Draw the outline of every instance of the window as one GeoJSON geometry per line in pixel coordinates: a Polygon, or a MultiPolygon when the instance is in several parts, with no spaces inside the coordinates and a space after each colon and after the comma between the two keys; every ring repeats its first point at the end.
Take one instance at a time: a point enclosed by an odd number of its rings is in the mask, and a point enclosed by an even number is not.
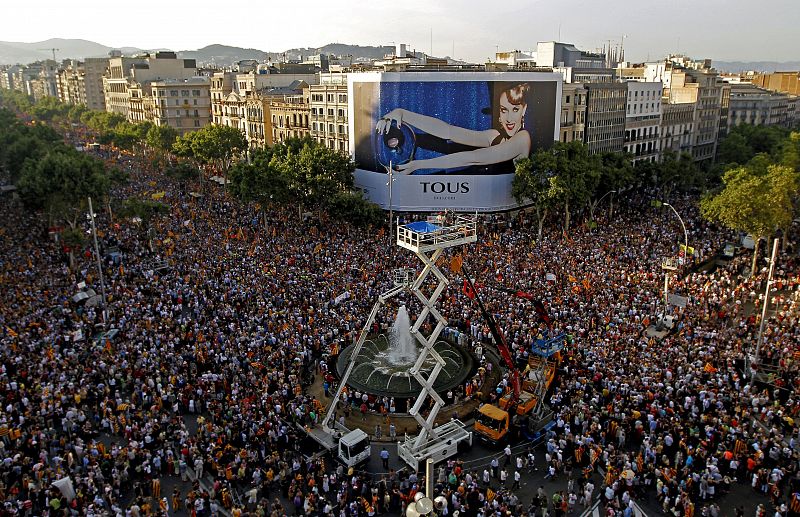
{"type": "Polygon", "coordinates": [[[194,127],[200,127],[200,121],[198,120],[194,120],[194,127]]]}
{"type": "Polygon", "coordinates": [[[192,95],[195,96],[201,96],[201,94],[200,90],[192,90],[192,95]]]}
{"type": "Polygon", "coordinates": [[[193,101],[193,105],[197,106],[198,105],[197,103],[197,99],[194,99],[193,101]]]}
{"type": "Polygon", "coordinates": [[[334,115],[334,110],[333,108],[329,108],[327,111],[327,115],[331,117],[335,116],[334,115]]]}
{"type": "Polygon", "coordinates": [[[179,100],[175,99],[174,103],[175,105],[179,105],[179,100]]]}
{"type": "Polygon", "coordinates": [[[178,91],[176,90],[170,90],[170,96],[175,97],[179,96],[178,95],[178,91]]]}
{"type": "Polygon", "coordinates": [[[181,95],[182,97],[186,97],[189,96],[189,90],[181,90],[181,95]]]}
{"type": "Polygon", "coordinates": [[[569,104],[570,102],[570,97],[568,94],[566,97],[566,104],[569,104]]]}

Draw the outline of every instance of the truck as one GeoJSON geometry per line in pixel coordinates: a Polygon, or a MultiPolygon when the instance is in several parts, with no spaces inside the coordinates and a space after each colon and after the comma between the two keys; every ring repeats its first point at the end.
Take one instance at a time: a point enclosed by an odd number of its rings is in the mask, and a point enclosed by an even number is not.
{"type": "Polygon", "coordinates": [[[465,451],[472,446],[472,434],[464,423],[457,419],[453,419],[436,427],[437,437],[430,440],[423,448],[415,448],[416,437],[406,435],[402,440],[398,441],[398,457],[411,467],[416,472],[424,471],[425,461],[430,458],[436,463],[443,461],[456,454],[465,451]]]}
{"type": "Polygon", "coordinates": [[[366,432],[360,429],[355,429],[343,435],[339,440],[337,452],[337,459],[348,467],[352,467],[369,460],[371,450],[369,437],[366,432]]]}
{"type": "Polygon", "coordinates": [[[523,382],[519,394],[512,390],[499,399],[496,404],[484,404],[479,407],[474,427],[477,437],[483,441],[493,444],[502,444],[509,440],[515,427],[518,428],[519,433],[530,439],[547,422],[548,417],[543,400],[555,377],[555,372],[560,360],[560,349],[563,345],[564,335],[559,335],[554,338],[543,340],[547,344],[545,349],[533,345],[533,352],[525,371],[529,378],[523,382]]]}
{"type": "MultiPolygon", "coordinates": [[[[537,427],[542,418],[544,410],[543,398],[554,378],[556,366],[546,359],[542,362],[533,363],[539,367],[534,371],[530,362],[525,372],[533,371],[532,377],[523,384],[520,377],[520,373],[512,357],[504,335],[500,330],[495,319],[485,306],[477,292],[467,269],[463,266],[469,285],[468,296],[476,302],[483,318],[488,326],[496,347],[508,371],[511,390],[500,399],[497,404],[483,404],[478,408],[474,426],[474,432],[480,440],[494,444],[505,443],[510,437],[510,432],[514,426],[523,421],[530,422],[530,417],[535,416],[537,421],[531,427],[537,427]]],[[[517,297],[533,300],[533,296],[526,292],[503,289],[517,297]]],[[[539,301],[536,311],[549,325],[549,318],[544,313],[544,309],[539,301]]],[[[548,345],[556,345],[563,342],[563,335],[549,341],[548,345]]]]}

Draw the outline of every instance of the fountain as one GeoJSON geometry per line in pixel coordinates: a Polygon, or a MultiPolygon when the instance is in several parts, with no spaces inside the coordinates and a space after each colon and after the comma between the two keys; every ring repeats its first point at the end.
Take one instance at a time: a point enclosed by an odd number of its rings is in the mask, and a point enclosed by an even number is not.
{"type": "MultiPolygon", "coordinates": [[[[355,359],[355,363],[347,384],[356,390],[382,396],[388,396],[401,399],[414,398],[420,393],[421,386],[409,372],[419,356],[421,347],[410,331],[411,326],[408,312],[405,306],[401,306],[388,335],[381,334],[367,339],[355,359]]],[[[438,392],[445,392],[463,382],[474,370],[475,361],[469,352],[444,340],[438,340],[433,347],[446,363],[434,384],[434,389],[438,392]]],[[[337,369],[340,375],[345,371],[354,347],[352,344],[341,352],[337,361],[337,369]]],[[[437,362],[430,355],[423,363],[421,371],[426,379],[437,362]]]]}
{"type": "Polygon", "coordinates": [[[410,331],[411,325],[406,306],[402,305],[398,311],[396,319],[390,330],[389,341],[389,347],[387,355],[388,362],[394,365],[408,365],[416,360],[418,353],[416,342],[410,331]]]}

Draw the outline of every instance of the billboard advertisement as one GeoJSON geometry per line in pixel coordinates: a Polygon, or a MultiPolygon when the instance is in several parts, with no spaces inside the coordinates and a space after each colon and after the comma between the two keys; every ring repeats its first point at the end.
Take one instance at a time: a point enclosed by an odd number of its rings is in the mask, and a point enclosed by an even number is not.
{"type": "Polygon", "coordinates": [[[355,183],[368,199],[383,207],[403,211],[496,211],[512,209],[518,205],[510,192],[516,160],[528,156],[537,149],[548,148],[558,139],[561,90],[561,74],[541,72],[402,72],[351,74],[348,79],[350,146],[356,164],[355,183]]]}

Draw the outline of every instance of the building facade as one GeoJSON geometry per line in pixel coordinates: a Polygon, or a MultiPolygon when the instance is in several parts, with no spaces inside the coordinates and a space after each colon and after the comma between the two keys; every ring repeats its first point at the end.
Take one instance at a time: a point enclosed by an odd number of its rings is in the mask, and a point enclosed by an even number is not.
{"type": "Polygon", "coordinates": [[[678,154],[687,153],[691,154],[694,135],[695,103],[666,103],[662,105],[662,115],[659,134],[660,136],[660,150],[662,154],[665,152],[670,151],[678,154]]]}
{"type": "Polygon", "coordinates": [[[778,72],[756,75],[751,82],[756,86],[773,91],[785,93],[794,96],[800,96],[800,71],[792,71],[788,72],[778,72]]]}
{"type": "Polygon", "coordinates": [[[211,110],[210,79],[206,77],[192,77],[184,79],[170,79],[150,82],[152,109],[152,121],[155,125],[172,127],[181,135],[201,128],[211,123],[211,110]]]}
{"type": "Polygon", "coordinates": [[[622,83],[584,83],[587,93],[587,105],[584,136],[584,140],[591,154],[605,152],[621,152],[624,147],[626,112],[627,85],[622,83]]]}
{"type": "Polygon", "coordinates": [[[310,85],[309,89],[310,123],[310,136],[319,143],[329,148],[349,153],[347,73],[331,72],[320,74],[319,84],[310,85]]]}
{"type": "Polygon", "coordinates": [[[660,156],[660,129],[662,112],[661,101],[663,87],[660,82],[648,82],[630,81],[626,83],[628,88],[627,96],[624,141],[624,151],[632,155],[634,164],[639,161],[657,161],[660,156]]]}
{"type": "Polygon", "coordinates": [[[560,141],[565,142],[580,141],[584,140],[586,110],[587,106],[587,90],[582,84],[576,83],[563,83],[560,122],[560,141]]]}
{"type": "MultiPolygon", "coordinates": [[[[146,84],[155,81],[179,80],[192,78],[197,75],[196,61],[192,59],[178,59],[176,53],[164,51],[137,57],[123,57],[119,55],[114,55],[109,58],[108,71],[103,80],[103,85],[106,109],[111,112],[118,113],[128,118],[130,110],[131,90],[147,89],[146,84]]],[[[139,117],[138,111],[132,117],[139,117]]],[[[138,100],[133,101],[138,105],[138,100]]]]}
{"type": "Polygon", "coordinates": [[[774,92],[749,84],[732,84],[730,88],[729,122],[731,127],[742,124],[789,127],[788,109],[789,99],[788,95],[774,92]]]}
{"type": "Polygon", "coordinates": [[[83,102],[88,109],[98,111],[106,111],[103,84],[103,78],[107,72],[108,68],[108,58],[84,58],[82,65],[82,73],[79,74],[79,89],[83,102]]]}
{"type": "Polygon", "coordinates": [[[693,125],[694,134],[691,153],[696,162],[711,160],[715,157],[718,138],[723,89],[719,81],[717,71],[710,67],[710,63],[706,60],[701,65],[696,62],[689,62],[692,68],[673,68],[671,72],[671,79],[669,91],[665,90],[665,95],[671,103],[696,103],[693,125]]]}
{"type": "Polygon", "coordinates": [[[310,89],[307,85],[301,93],[272,98],[269,102],[269,119],[270,139],[271,143],[281,142],[291,138],[304,138],[310,136],[310,89]]]}

